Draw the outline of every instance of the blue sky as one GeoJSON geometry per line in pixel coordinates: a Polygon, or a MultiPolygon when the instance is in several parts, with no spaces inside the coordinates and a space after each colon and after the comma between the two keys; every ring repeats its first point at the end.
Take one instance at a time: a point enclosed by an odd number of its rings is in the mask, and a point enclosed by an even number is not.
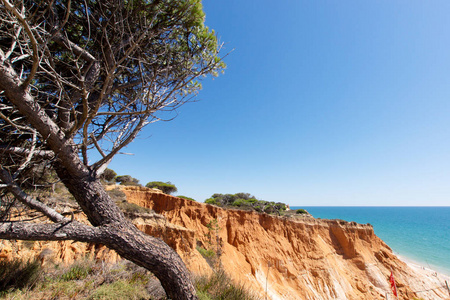
{"type": "Polygon", "coordinates": [[[293,206],[336,205],[450,205],[450,17],[450,1],[257,1],[211,0],[203,2],[207,25],[215,30],[221,41],[225,43],[223,54],[233,51],[224,59],[228,66],[224,74],[213,80],[205,80],[197,102],[180,107],[176,120],[150,124],[126,150],[134,156],[118,155],[109,167],[121,175],[128,174],[139,179],[143,185],[150,181],[170,181],[178,187],[179,193],[203,202],[214,193],[248,192],[260,199],[285,202],[293,206]]]}

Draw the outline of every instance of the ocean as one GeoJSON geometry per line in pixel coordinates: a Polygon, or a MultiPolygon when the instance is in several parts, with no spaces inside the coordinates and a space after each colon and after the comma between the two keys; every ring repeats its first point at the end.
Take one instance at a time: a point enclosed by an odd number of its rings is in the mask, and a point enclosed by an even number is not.
{"type": "Polygon", "coordinates": [[[316,218],[329,219],[340,219],[364,224],[369,223],[374,227],[375,234],[388,244],[393,250],[395,254],[424,267],[428,267],[445,275],[450,276],[450,207],[321,207],[318,206],[314,207],[291,207],[291,209],[296,209],[301,208],[305,209],[316,218]]]}

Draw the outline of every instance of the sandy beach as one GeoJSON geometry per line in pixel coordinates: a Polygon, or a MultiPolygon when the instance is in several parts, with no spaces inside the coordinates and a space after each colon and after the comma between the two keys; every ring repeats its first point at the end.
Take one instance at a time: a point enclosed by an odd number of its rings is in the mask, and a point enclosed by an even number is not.
{"type": "Polygon", "coordinates": [[[450,286],[450,276],[447,275],[434,270],[428,267],[423,266],[416,262],[402,256],[397,255],[398,258],[404,262],[417,274],[419,278],[421,277],[428,280],[419,281],[413,284],[413,286],[418,287],[416,291],[419,296],[424,299],[450,299],[450,292],[447,287],[447,282],[450,286]]]}

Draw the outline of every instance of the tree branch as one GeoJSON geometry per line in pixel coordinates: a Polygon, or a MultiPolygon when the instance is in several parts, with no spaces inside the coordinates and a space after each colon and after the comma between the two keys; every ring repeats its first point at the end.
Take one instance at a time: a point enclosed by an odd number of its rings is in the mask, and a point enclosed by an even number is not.
{"type": "Polygon", "coordinates": [[[68,50],[72,52],[76,55],[79,56],[89,63],[93,63],[95,61],[95,57],[86,50],[76,44],[72,42],[62,35],[63,34],[57,33],[53,38],[54,41],[68,50]]]}
{"type": "Polygon", "coordinates": [[[18,222],[13,222],[9,221],[9,222],[0,223],[0,239],[38,240],[74,240],[84,242],[102,243],[103,241],[102,235],[104,234],[102,228],[89,226],[76,221],[70,222],[51,224],[42,224],[18,222]]]}
{"type": "MultiPolygon", "coordinates": [[[[12,147],[4,145],[0,145],[0,152],[14,154],[26,156],[30,154],[31,150],[26,148],[18,147],[12,147]]],[[[55,155],[53,151],[49,150],[34,150],[33,155],[45,159],[51,159],[55,157],[55,155]]]]}
{"type": "Polygon", "coordinates": [[[12,177],[13,177],[13,179],[17,178],[17,177],[23,169],[25,169],[29,164],[34,155],[36,150],[36,146],[37,136],[36,130],[33,130],[32,133],[33,133],[32,144],[29,152],[27,155],[26,159],[16,171],[12,177]]]}
{"type": "Polygon", "coordinates": [[[13,182],[11,175],[5,169],[1,168],[0,171],[0,179],[3,183],[7,185],[7,190],[12,194],[21,202],[27,206],[38,211],[42,213],[54,222],[68,222],[69,220],[54,210],[43,203],[34,199],[26,194],[17,184],[13,182]]]}
{"type": "Polygon", "coordinates": [[[108,165],[111,161],[114,156],[122,149],[134,140],[134,139],[137,135],[147,123],[146,120],[148,116],[146,117],[141,117],[138,124],[128,136],[127,138],[112,149],[110,153],[97,162],[92,166],[96,171],[104,169],[104,164],[108,165]]]}
{"type": "Polygon", "coordinates": [[[35,75],[37,71],[39,63],[38,50],[37,46],[37,42],[32,32],[30,27],[23,16],[22,16],[8,0],[1,0],[6,8],[17,18],[29,36],[33,51],[33,64],[29,74],[25,81],[21,84],[21,89],[26,89],[35,75]]]}
{"type": "Polygon", "coordinates": [[[36,128],[48,145],[64,164],[66,168],[74,173],[88,175],[88,170],[83,166],[71,141],[67,140],[64,134],[59,127],[47,114],[33,97],[26,91],[20,87],[20,80],[12,67],[3,64],[0,64],[0,91],[4,90],[4,94],[11,103],[15,105],[20,112],[24,115],[34,128],[36,128]]]}

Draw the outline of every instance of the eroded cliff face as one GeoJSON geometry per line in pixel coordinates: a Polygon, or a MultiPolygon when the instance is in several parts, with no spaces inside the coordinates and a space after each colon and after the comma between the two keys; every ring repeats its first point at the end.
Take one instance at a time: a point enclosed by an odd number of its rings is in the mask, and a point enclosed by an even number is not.
{"type": "Polygon", "coordinates": [[[176,248],[192,272],[205,272],[208,268],[197,255],[196,245],[213,249],[219,254],[220,264],[232,278],[263,296],[267,295],[272,299],[385,299],[386,294],[391,295],[389,281],[389,276],[392,268],[395,275],[400,299],[447,299],[448,295],[444,289],[425,291],[443,285],[437,278],[425,277],[416,273],[396,257],[385,243],[375,235],[371,224],[364,225],[337,220],[319,220],[312,218],[294,219],[238,210],[226,210],[218,207],[166,195],[150,192],[144,188],[129,187],[124,190],[128,201],[152,209],[157,213],[163,215],[170,223],[193,232],[189,239],[179,242],[184,248],[176,248]]]}
{"type": "MultiPolygon", "coordinates": [[[[320,220],[309,217],[293,219],[239,210],[227,210],[214,206],[170,196],[144,188],[132,187],[124,187],[128,202],[155,210],[156,214],[141,214],[133,219],[134,224],[141,230],[151,235],[161,238],[180,254],[190,271],[197,274],[211,273],[214,268],[223,268],[235,281],[243,284],[262,298],[279,299],[385,299],[388,293],[389,299],[393,299],[389,284],[389,276],[392,268],[395,275],[400,299],[449,299],[445,289],[434,289],[443,285],[437,277],[427,276],[417,273],[396,257],[385,243],[375,235],[372,226],[337,220],[320,220]],[[215,258],[205,259],[197,249],[210,249],[216,253],[215,258]]],[[[36,257],[44,263],[49,260],[70,263],[83,256],[113,262],[121,259],[116,253],[101,245],[68,241],[60,242],[19,242],[0,241],[0,258],[10,258],[16,256],[25,258],[36,257]]],[[[84,217],[81,213],[76,218],[82,221],[84,217]]]]}

